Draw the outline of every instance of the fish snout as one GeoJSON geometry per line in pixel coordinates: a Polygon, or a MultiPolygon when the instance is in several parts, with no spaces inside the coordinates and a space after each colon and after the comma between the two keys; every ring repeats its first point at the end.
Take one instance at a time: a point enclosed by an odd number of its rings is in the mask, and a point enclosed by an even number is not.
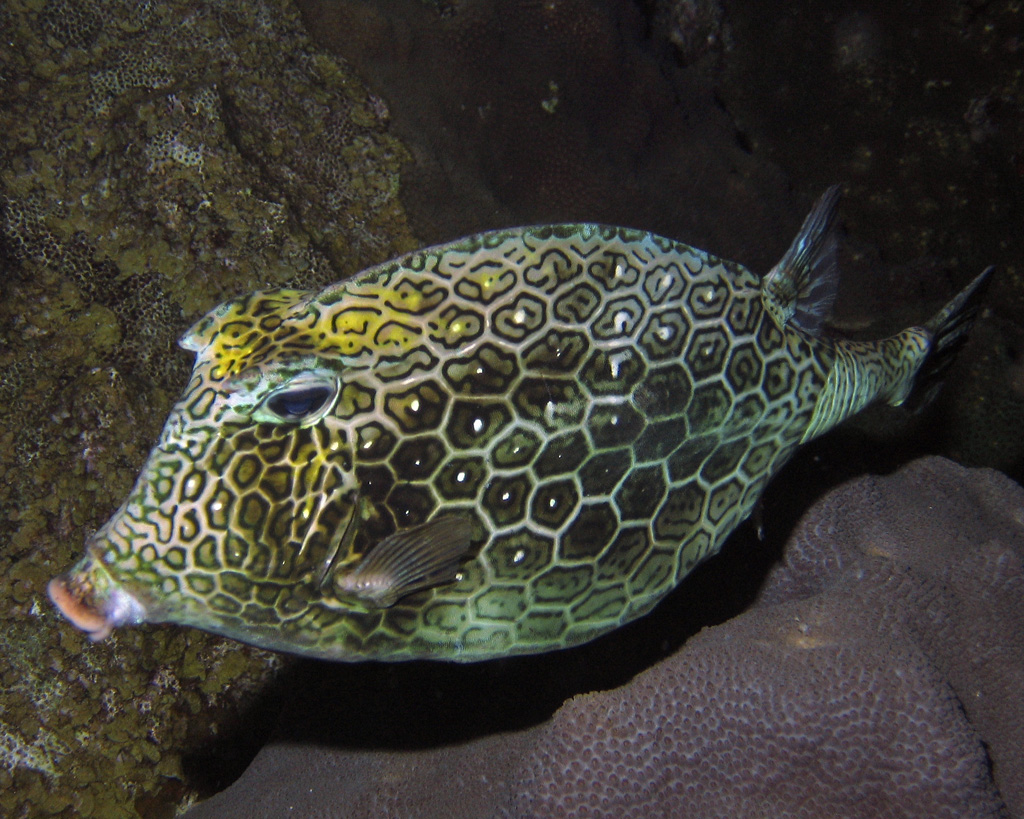
{"type": "Polygon", "coordinates": [[[86,633],[92,642],[103,640],[118,626],[142,622],[145,618],[145,609],[136,598],[105,577],[106,583],[98,584],[92,572],[74,569],[51,580],[47,587],[48,596],[61,613],[75,626],[86,633]]]}

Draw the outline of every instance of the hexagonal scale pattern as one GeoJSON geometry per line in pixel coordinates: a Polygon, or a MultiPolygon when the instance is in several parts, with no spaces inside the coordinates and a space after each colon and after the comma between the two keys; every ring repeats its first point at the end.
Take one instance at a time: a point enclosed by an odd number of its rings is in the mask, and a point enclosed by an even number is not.
{"type": "Polygon", "coordinates": [[[200,353],[191,385],[174,412],[127,506],[101,533],[137,581],[171,589],[182,622],[216,620],[223,630],[266,645],[331,657],[446,657],[468,659],[555,648],[594,637],[649,609],[701,560],[716,550],[800,440],[829,365],[829,351],[766,320],[755,276],[687,246],[645,233],[590,225],[566,225],[491,233],[411,254],[321,292],[273,291],[233,299],[196,324],[183,342],[200,353]],[[332,591],[383,539],[439,520],[438,539],[449,521],[468,520],[471,546],[454,579],[418,589],[383,608],[332,591]],[[265,394],[305,380],[295,404],[318,398],[323,405],[307,420],[275,419],[265,394]],[[159,546],[142,559],[131,546],[141,532],[159,546]],[[248,389],[228,405],[222,396],[248,389]]]}

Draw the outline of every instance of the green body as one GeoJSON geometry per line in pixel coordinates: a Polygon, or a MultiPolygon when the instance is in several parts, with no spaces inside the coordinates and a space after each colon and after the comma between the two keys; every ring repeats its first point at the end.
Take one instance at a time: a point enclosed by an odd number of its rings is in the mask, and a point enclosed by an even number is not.
{"type": "Polygon", "coordinates": [[[196,370],[128,500],[88,544],[87,555],[60,582],[113,625],[142,620],[184,623],[273,649],[341,660],[435,658],[466,661],[563,648],[592,639],[649,611],[748,516],[771,477],[805,440],[830,428],[876,396],[900,402],[928,349],[931,332],[917,327],[876,345],[833,342],[768,316],[758,276],[686,245],[637,231],[585,224],[492,232],[408,255],[321,292],[267,291],[231,300],[200,321],[181,342],[197,354],[196,370]],[[418,532],[432,520],[431,538],[469,537],[450,576],[372,596],[348,592],[375,545],[396,532],[418,532]],[[332,389],[323,407],[307,410],[332,389]],[[280,418],[282,407],[301,419],[280,418]]]}

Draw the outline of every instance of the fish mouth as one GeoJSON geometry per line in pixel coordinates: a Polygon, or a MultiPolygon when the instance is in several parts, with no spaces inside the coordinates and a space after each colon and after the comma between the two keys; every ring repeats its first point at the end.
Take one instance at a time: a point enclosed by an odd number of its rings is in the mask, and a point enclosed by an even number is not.
{"type": "Polygon", "coordinates": [[[105,572],[94,566],[74,569],[51,580],[47,587],[48,596],[63,616],[95,642],[106,639],[117,626],[142,622],[145,618],[145,609],[135,597],[114,584],[105,572]]]}

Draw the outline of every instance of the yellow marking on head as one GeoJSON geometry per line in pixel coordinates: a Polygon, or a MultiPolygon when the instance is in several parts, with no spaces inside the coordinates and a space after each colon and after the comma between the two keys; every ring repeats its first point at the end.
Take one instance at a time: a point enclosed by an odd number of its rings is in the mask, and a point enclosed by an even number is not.
{"type": "Polygon", "coordinates": [[[406,351],[413,345],[421,333],[418,329],[406,324],[401,324],[397,322],[387,322],[381,326],[375,334],[373,340],[375,347],[383,353],[397,353],[406,351]]]}
{"type": "Polygon", "coordinates": [[[400,303],[407,310],[413,312],[418,312],[423,304],[423,297],[418,291],[412,290],[406,290],[404,293],[392,292],[388,298],[388,303],[395,302],[400,303]]]}
{"type": "Polygon", "coordinates": [[[215,363],[210,370],[210,377],[215,380],[222,380],[237,376],[245,370],[254,354],[258,345],[252,342],[243,344],[233,344],[230,339],[217,335],[211,341],[207,349],[207,356],[215,363]]]}
{"type": "Polygon", "coordinates": [[[366,352],[394,355],[408,351],[416,345],[423,332],[418,320],[409,314],[424,304],[419,292],[410,289],[396,295],[395,291],[378,289],[371,292],[349,294],[348,298],[333,305],[321,315],[317,325],[333,343],[340,345],[345,356],[358,356],[366,352]]]}

